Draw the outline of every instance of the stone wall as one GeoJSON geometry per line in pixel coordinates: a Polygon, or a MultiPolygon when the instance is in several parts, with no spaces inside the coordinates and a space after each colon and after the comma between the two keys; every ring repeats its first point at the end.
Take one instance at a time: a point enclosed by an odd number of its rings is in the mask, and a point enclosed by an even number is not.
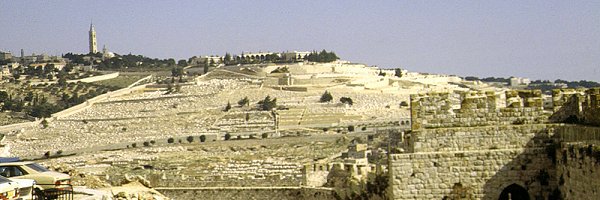
{"type": "Polygon", "coordinates": [[[505,100],[504,104],[499,103],[501,95],[494,92],[467,92],[459,94],[441,93],[416,94],[411,96],[411,109],[412,129],[417,130],[423,128],[465,127],[502,125],[543,123],[547,120],[549,113],[544,112],[541,91],[535,90],[533,91],[508,91],[504,94],[505,100]],[[506,105],[506,107],[500,107],[497,105],[506,105]]]}
{"type": "Polygon", "coordinates": [[[557,129],[559,145],[557,144],[555,161],[556,160],[558,183],[558,190],[554,192],[556,196],[560,196],[564,199],[597,199],[600,195],[600,189],[598,189],[600,182],[600,127],[572,126],[565,126],[557,129]]]}
{"type": "Polygon", "coordinates": [[[599,126],[600,124],[600,88],[586,89],[588,90],[580,89],[559,89],[553,90],[552,96],[553,102],[553,114],[550,118],[552,122],[557,122],[578,123],[599,126]]]}
{"type": "Polygon", "coordinates": [[[529,189],[531,198],[547,196],[551,191],[550,181],[542,183],[537,177],[546,174],[552,174],[554,171],[547,171],[546,167],[551,165],[550,159],[544,155],[546,149],[502,149],[500,150],[441,152],[398,154],[391,155],[389,170],[391,188],[388,188],[392,199],[442,199],[446,197],[452,197],[462,192],[474,199],[498,199],[502,190],[507,186],[515,183],[529,189]],[[460,192],[457,186],[461,186],[460,192]]]}
{"type": "Polygon", "coordinates": [[[551,194],[555,178],[551,157],[547,155],[547,145],[552,143],[551,137],[553,136],[554,125],[538,125],[516,125],[473,127],[428,129],[413,131],[411,140],[414,145],[412,153],[398,154],[391,154],[389,168],[390,177],[390,196],[396,199],[441,199],[445,197],[451,197],[461,191],[467,193],[477,199],[497,199],[504,188],[512,184],[516,184],[528,189],[530,198],[547,197],[551,194]],[[545,175],[549,176],[544,180],[538,178],[545,175]]]}
{"type": "Polygon", "coordinates": [[[184,200],[187,199],[213,199],[217,200],[224,199],[222,200],[239,199],[255,199],[257,200],[261,199],[294,200],[335,200],[335,193],[332,189],[324,188],[285,187],[224,187],[220,188],[214,187],[216,188],[156,188],[157,191],[172,199],[184,200]]]}
{"type": "Polygon", "coordinates": [[[516,199],[521,194],[531,199],[547,199],[552,195],[558,184],[553,150],[555,133],[564,125],[546,123],[553,112],[544,110],[541,90],[519,90],[498,93],[492,91],[484,92],[476,91],[457,93],[434,93],[411,95],[411,111],[412,131],[405,136],[405,153],[391,154],[388,167],[390,178],[389,196],[393,199],[435,199],[452,198],[497,199],[511,194],[516,199]],[[519,194],[512,188],[522,188],[524,192],[519,194]]]}
{"type": "Polygon", "coordinates": [[[505,149],[532,148],[543,148],[545,143],[532,143],[533,139],[541,140],[541,138],[549,138],[553,133],[551,132],[554,125],[534,124],[527,124],[525,125],[508,125],[494,126],[472,127],[462,127],[418,130],[412,132],[409,142],[411,152],[441,152],[464,151],[484,150],[505,149]]]}

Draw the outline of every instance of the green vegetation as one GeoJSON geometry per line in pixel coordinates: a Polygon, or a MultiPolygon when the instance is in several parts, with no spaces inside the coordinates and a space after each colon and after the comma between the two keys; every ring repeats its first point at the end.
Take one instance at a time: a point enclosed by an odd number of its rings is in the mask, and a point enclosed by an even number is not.
{"type": "Polygon", "coordinates": [[[289,69],[286,67],[279,67],[274,70],[269,73],[289,73],[289,69]]]}
{"type": "Polygon", "coordinates": [[[247,106],[249,106],[249,102],[250,102],[247,96],[237,102],[240,107],[247,106]]]}
{"type": "Polygon", "coordinates": [[[199,137],[200,141],[201,142],[205,142],[206,140],[206,136],[204,135],[202,135],[199,137]]]}
{"type": "Polygon", "coordinates": [[[194,137],[193,136],[189,136],[185,139],[189,142],[187,143],[192,143],[194,141],[194,137]]]}
{"type": "Polygon", "coordinates": [[[407,107],[408,105],[409,104],[405,101],[403,101],[400,103],[400,107],[407,107]]]}
{"type": "Polygon", "coordinates": [[[224,140],[230,140],[231,138],[231,134],[230,133],[226,133],[224,136],[224,140]]]}
{"type": "Polygon", "coordinates": [[[337,60],[340,58],[332,51],[333,52],[328,52],[325,50],[320,51],[322,52],[317,52],[315,51],[307,56],[307,60],[309,61],[316,62],[332,62],[337,60]]]}
{"type": "Polygon", "coordinates": [[[172,144],[170,143],[174,143],[174,138],[168,138],[167,143],[172,144]]]}
{"type": "Polygon", "coordinates": [[[230,103],[229,101],[223,111],[227,112],[232,108],[230,103]]]}
{"type": "Polygon", "coordinates": [[[341,97],[340,100],[341,103],[349,105],[353,105],[353,100],[351,98],[347,97],[341,97]]]}
{"type": "Polygon", "coordinates": [[[333,97],[330,92],[326,91],[322,94],[322,95],[319,101],[322,102],[331,102],[333,99],[333,97]]]}
{"type": "Polygon", "coordinates": [[[354,132],[355,130],[355,126],[354,125],[350,125],[349,127],[348,125],[348,131],[350,132],[354,132]]]}
{"type": "Polygon", "coordinates": [[[394,74],[395,76],[400,78],[401,76],[402,78],[403,73],[402,75],[402,70],[400,68],[396,68],[395,70],[394,68],[394,74]]]}
{"type": "Polygon", "coordinates": [[[88,60],[93,60],[98,65],[98,69],[103,70],[121,70],[142,69],[146,70],[159,69],[161,70],[171,68],[176,66],[175,60],[171,58],[169,59],[164,59],[150,58],[140,55],[134,55],[130,54],[124,55],[117,55],[111,59],[102,60],[102,53],[92,54],[79,54],[67,53],[62,57],[70,59],[73,64],[77,64],[88,65],[93,64],[88,60]],[[92,59],[85,59],[85,57],[92,57],[92,59]]]}
{"type": "Polygon", "coordinates": [[[266,96],[265,99],[258,102],[259,108],[261,110],[265,111],[269,111],[277,107],[277,98],[270,99],[272,98],[270,96],[266,96]]]}

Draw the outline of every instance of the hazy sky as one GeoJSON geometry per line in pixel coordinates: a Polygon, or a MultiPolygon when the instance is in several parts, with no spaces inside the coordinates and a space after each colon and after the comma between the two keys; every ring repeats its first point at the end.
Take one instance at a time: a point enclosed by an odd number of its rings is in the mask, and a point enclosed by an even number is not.
{"type": "Polygon", "coordinates": [[[112,51],[122,54],[130,53],[162,58],[188,58],[195,55],[220,54],[227,52],[238,54],[244,51],[333,50],[343,59],[387,68],[398,67],[413,71],[461,75],[492,76],[516,76],[547,79],[588,80],[600,81],[600,1],[574,1],[554,0],[532,1],[358,1],[149,1],[1,1],[0,2],[0,50],[10,51],[17,55],[22,47],[27,54],[40,53],[59,54],[69,52],[88,53],[88,32],[90,21],[94,21],[100,50],[104,44],[112,51]]]}

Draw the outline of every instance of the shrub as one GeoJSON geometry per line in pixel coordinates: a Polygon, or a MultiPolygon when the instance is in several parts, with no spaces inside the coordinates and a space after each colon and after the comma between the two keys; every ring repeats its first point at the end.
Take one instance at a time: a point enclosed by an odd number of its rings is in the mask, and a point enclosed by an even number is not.
{"type": "Polygon", "coordinates": [[[206,136],[204,135],[202,135],[199,137],[200,141],[201,142],[205,142],[206,140],[206,136]]]}
{"type": "Polygon", "coordinates": [[[242,107],[246,105],[246,106],[249,105],[249,101],[250,102],[247,96],[237,102],[240,107],[242,107]]]}
{"type": "Polygon", "coordinates": [[[132,143],[131,147],[132,146],[134,148],[138,147],[137,146],[137,144],[136,143],[132,143]]]}
{"type": "Polygon", "coordinates": [[[365,127],[362,127],[361,129],[362,131],[366,131],[367,129],[366,125],[365,127]]]}
{"type": "Polygon", "coordinates": [[[348,125],[348,130],[349,132],[353,132],[355,130],[355,126],[354,125],[350,125],[349,127],[348,125]]]}
{"type": "Polygon", "coordinates": [[[48,151],[44,153],[44,157],[47,158],[51,157],[50,156],[50,151],[48,151]]]}
{"type": "Polygon", "coordinates": [[[330,129],[328,128],[323,128],[322,130],[324,131],[322,132],[326,132],[330,129]]]}
{"type": "Polygon", "coordinates": [[[128,128],[124,127],[121,129],[123,132],[127,130],[127,129],[128,128]]]}
{"type": "Polygon", "coordinates": [[[262,133],[261,136],[261,138],[265,139],[268,138],[269,134],[267,133],[262,133]]]}
{"type": "Polygon", "coordinates": [[[224,135],[224,139],[226,140],[229,140],[231,138],[231,134],[227,133],[224,135]]]}
{"type": "Polygon", "coordinates": [[[168,138],[167,142],[170,143],[174,143],[174,138],[168,138]]]}
{"type": "Polygon", "coordinates": [[[353,105],[353,100],[351,98],[347,97],[341,97],[340,100],[340,102],[345,104],[352,105],[353,105]]]}
{"type": "Polygon", "coordinates": [[[156,143],[153,139],[152,141],[151,139],[150,144],[154,144],[153,145],[156,143]]]}
{"type": "Polygon", "coordinates": [[[182,143],[182,140],[180,139],[179,138],[178,143],[182,143]]]}
{"type": "Polygon", "coordinates": [[[238,141],[240,139],[242,139],[242,137],[243,136],[239,135],[237,137],[238,141]]]}
{"type": "Polygon", "coordinates": [[[231,109],[231,105],[229,101],[223,111],[227,112],[231,109]]]}
{"type": "Polygon", "coordinates": [[[147,147],[151,145],[150,144],[148,141],[144,141],[146,142],[143,142],[143,146],[147,147]]]}
{"type": "Polygon", "coordinates": [[[194,137],[193,136],[189,136],[185,139],[190,143],[192,143],[194,139],[194,137]]]}
{"type": "Polygon", "coordinates": [[[330,92],[326,91],[322,94],[322,95],[319,101],[322,102],[331,102],[333,99],[333,97],[330,92]]]}
{"type": "Polygon", "coordinates": [[[41,124],[43,128],[47,128],[48,126],[48,121],[47,123],[46,119],[43,119],[41,122],[41,124]]]}
{"type": "Polygon", "coordinates": [[[400,68],[396,68],[394,71],[394,74],[395,76],[400,78],[401,76],[402,78],[402,70],[400,68]]]}
{"type": "Polygon", "coordinates": [[[405,101],[402,101],[400,104],[401,107],[407,107],[408,105],[409,104],[405,101]]]}
{"type": "Polygon", "coordinates": [[[272,98],[270,96],[266,96],[265,99],[258,102],[259,108],[264,111],[268,111],[272,110],[272,109],[277,107],[277,98],[270,99],[272,98]]]}

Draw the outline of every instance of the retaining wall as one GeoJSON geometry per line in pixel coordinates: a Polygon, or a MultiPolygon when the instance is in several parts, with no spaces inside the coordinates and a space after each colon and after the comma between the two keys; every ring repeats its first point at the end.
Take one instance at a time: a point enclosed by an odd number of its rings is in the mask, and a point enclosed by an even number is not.
{"type": "Polygon", "coordinates": [[[281,200],[332,200],[336,199],[333,190],[326,188],[316,188],[294,187],[221,187],[215,188],[156,188],[157,191],[166,196],[173,199],[183,200],[188,199],[213,199],[217,200],[224,199],[222,200],[239,199],[266,199],[270,200],[274,199],[281,200]]]}

